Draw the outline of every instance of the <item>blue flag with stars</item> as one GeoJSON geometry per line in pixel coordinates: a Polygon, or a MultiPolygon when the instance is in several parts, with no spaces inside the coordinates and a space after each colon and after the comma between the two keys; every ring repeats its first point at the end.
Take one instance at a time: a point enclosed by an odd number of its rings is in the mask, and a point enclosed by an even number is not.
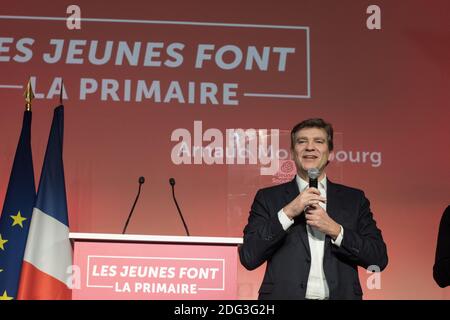
{"type": "Polygon", "coordinates": [[[1,216],[0,217],[0,300],[6,300],[15,299],[17,294],[24,252],[27,240],[31,217],[36,195],[33,166],[31,147],[31,125],[32,115],[31,111],[25,111],[23,121],[22,130],[16,152],[1,216]]]}

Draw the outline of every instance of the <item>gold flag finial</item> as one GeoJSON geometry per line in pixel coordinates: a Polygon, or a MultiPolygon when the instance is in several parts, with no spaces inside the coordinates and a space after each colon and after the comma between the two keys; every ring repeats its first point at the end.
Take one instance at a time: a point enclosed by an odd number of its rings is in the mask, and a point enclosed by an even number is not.
{"type": "Polygon", "coordinates": [[[31,85],[31,81],[29,79],[26,90],[24,94],[25,99],[26,103],[25,107],[26,109],[26,111],[31,111],[32,101],[34,99],[34,95],[33,90],[31,85]]]}

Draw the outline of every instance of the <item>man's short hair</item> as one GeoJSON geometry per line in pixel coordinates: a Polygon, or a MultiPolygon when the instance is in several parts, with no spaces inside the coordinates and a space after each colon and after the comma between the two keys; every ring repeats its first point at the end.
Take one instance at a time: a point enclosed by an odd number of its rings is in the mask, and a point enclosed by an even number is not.
{"type": "Polygon", "coordinates": [[[294,126],[291,132],[291,148],[294,149],[295,143],[295,137],[296,133],[302,129],[307,128],[317,128],[324,129],[327,134],[327,142],[329,151],[332,151],[334,146],[333,141],[333,129],[331,124],[327,122],[320,118],[312,118],[303,121],[294,126]]]}

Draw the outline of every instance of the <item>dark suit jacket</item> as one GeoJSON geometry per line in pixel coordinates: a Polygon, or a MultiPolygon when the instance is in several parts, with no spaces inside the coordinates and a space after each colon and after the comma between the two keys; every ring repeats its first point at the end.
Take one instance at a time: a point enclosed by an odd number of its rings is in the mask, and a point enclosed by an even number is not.
{"type": "MultiPolygon", "coordinates": [[[[295,179],[290,182],[276,186],[259,190],[256,195],[251,210],[248,223],[244,230],[244,242],[239,251],[241,263],[249,270],[253,270],[267,261],[265,275],[259,291],[259,299],[305,299],[306,289],[311,262],[310,251],[304,213],[294,219],[294,224],[285,232],[276,214],[300,193],[295,179]]],[[[381,232],[377,227],[372,215],[369,202],[362,191],[334,183],[327,180],[327,212],[330,217],[343,226],[344,236],[340,248],[332,244],[330,237],[326,236],[325,243],[323,266],[329,289],[330,299],[362,299],[362,291],[358,276],[357,267],[361,266],[365,268],[375,264],[382,270],[386,267],[388,260],[386,246],[383,240],[381,232]]]]}
{"type": "Polygon", "coordinates": [[[436,282],[439,286],[443,288],[450,285],[450,206],[448,206],[444,212],[443,216],[442,216],[439,229],[438,240],[436,249],[435,262],[433,269],[433,276],[436,282]]]}

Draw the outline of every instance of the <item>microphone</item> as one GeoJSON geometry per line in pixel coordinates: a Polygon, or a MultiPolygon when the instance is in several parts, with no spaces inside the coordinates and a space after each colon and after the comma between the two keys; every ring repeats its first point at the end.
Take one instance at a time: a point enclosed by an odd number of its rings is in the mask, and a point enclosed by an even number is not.
{"type": "Polygon", "coordinates": [[[182,221],[187,235],[190,236],[190,234],[189,232],[186,224],[180,209],[175,196],[174,185],[175,187],[175,180],[174,178],[170,178],[169,181],[170,184],[172,189],[172,193],[173,199],[177,209],[182,221]]]}
{"type": "Polygon", "coordinates": [[[320,174],[320,171],[316,168],[310,168],[312,169],[308,169],[309,184],[309,188],[310,187],[318,188],[318,178],[320,174]]]}
{"type": "Polygon", "coordinates": [[[145,179],[142,175],[138,180],[139,184],[139,187],[137,195],[130,212],[125,225],[123,229],[122,235],[123,234],[125,234],[126,230],[133,212],[136,204],[140,195],[142,185],[145,181],[145,179]]]}
{"type": "MultiPolygon", "coordinates": [[[[314,187],[314,188],[318,188],[318,178],[320,174],[320,171],[316,168],[310,168],[312,169],[308,169],[307,173],[309,178],[309,188],[314,187]]],[[[310,207],[311,206],[306,206],[304,209],[305,212],[307,212],[310,207]]]]}

